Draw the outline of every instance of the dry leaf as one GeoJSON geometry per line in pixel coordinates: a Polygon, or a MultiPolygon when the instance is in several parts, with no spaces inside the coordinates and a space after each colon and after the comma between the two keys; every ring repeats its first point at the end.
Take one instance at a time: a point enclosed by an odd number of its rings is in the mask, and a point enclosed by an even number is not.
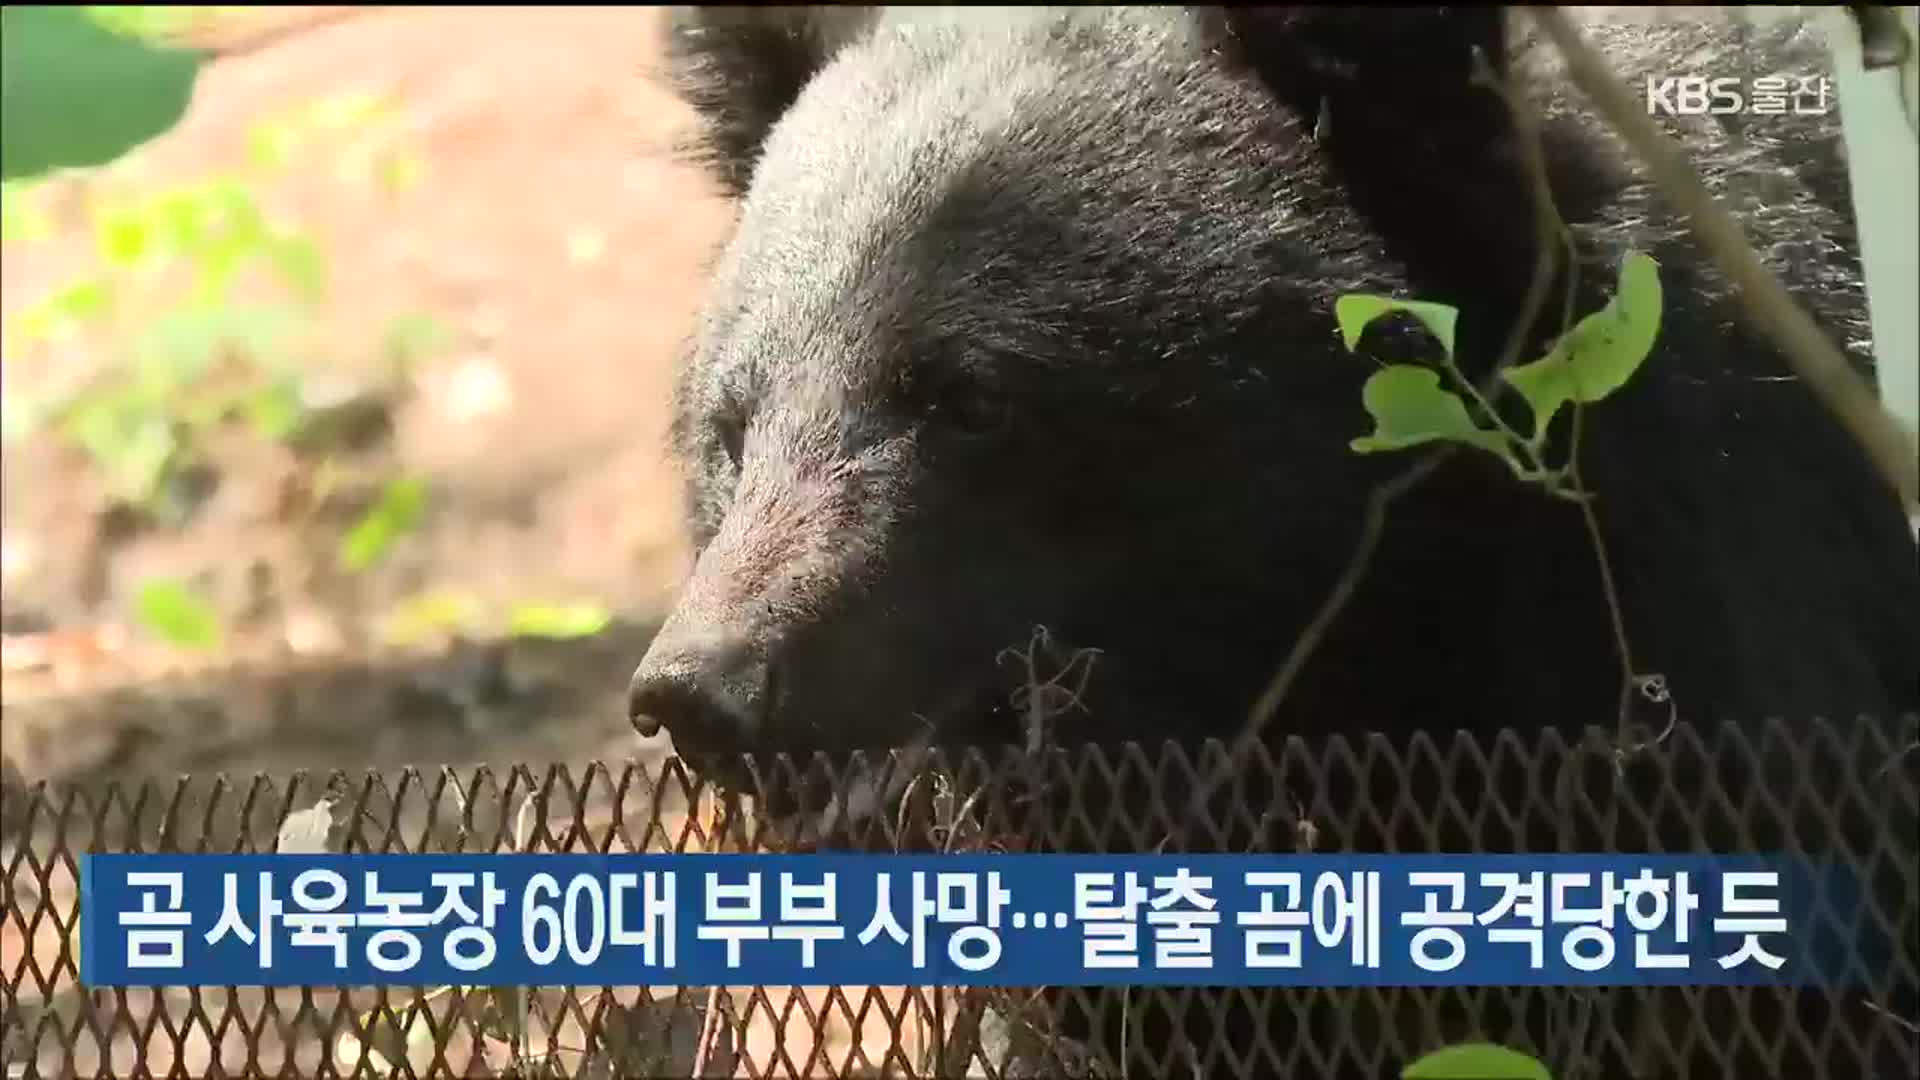
{"type": "Polygon", "coordinates": [[[277,850],[284,854],[321,854],[327,852],[327,838],[333,825],[330,810],[334,800],[323,797],[308,809],[290,813],[280,826],[277,838],[277,850]]]}

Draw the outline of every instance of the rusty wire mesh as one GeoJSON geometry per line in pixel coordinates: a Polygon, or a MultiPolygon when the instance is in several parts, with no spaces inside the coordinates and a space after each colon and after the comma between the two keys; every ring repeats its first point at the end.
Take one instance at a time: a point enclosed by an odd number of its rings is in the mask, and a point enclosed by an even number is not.
{"type": "Polygon", "coordinates": [[[1597,731],[1575,740],[1554,731],[1285,740],[1267,748],[1087,746],[759,762],[754,796],[721,800],[677,762],[269,778],[186,777],[171,785],[6,786],[0,813],[0,863],[5,866],[0,1052],[8,1076],[876,1076],[1389,1077],[1424,1050],[1479,1038],[1530,1050],[1554,1066],[1557,1080],[1586,1076],[1871,1078],[1916,1075],[1916,790],[1920,790],[1920,717],[1894,720],[1801,721],[1703,729],[1677,723],[1655,743],[1624,749],[1597,731]],[[283,820],[330,798],[332,851],[670,851],[844,849],[1009,851],[1790,852],[1839,857],[1870,882],[1871,917],[1900,944],[1881,984],[1832,993],[1762,989],[1081,990],[848,987],[87,990],[76,981],[78,851],[274,851],[283,820]]]}

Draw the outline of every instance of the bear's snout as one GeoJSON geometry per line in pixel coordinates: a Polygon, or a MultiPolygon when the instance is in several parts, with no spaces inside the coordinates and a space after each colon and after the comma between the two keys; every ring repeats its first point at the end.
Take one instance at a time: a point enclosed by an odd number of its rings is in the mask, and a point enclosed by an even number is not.
{"type": "Polygon", "coordinates": [[[628,696],[629,720],[640,734],[650,736],[665,728],[682,756],[692,752],[714,754],[748,752],[762,736],[771,685],[770,665],[764,653],[743,637],[679,622],[678,612],[659,633],[631,677],[628,696]]]}

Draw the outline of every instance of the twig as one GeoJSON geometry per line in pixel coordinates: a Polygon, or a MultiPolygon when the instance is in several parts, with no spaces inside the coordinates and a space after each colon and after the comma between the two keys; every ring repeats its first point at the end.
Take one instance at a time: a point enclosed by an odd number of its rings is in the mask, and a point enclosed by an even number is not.
{"type": "Polygon", "coordinates": [[[1435,470],[1451,453],[1451,447],[1428,455],[1376,489],[1369,500],[1361,536],[1346,570],[1254,705],[1243,740],[1250,741],[1271,718],[1321,639],[1348,602],[1363,576],[1384,533],[1388,511],[1393,502],[1435,470]]]}
{"type": "MultiPolygon", "coordinates": [[[[713,1045],[717,1038],[720,987],[717,983],[709,987],[697,1048],[690,1075],[694,1078],[702,1076],[706,1069],[713,1045]]],[[[706,799],[712,810],[709,816],[709,825],[720,838],[716,850],[723,850],[727,833],[731,827],[735,807],[732,800],[714,800],[709,792],[706,799]]]]}
{"type": "MultiPolygon", "coordinates": [[[[1617,704],[1618,730],[1624,735],[1630,709],[1631,696],[1637,675],[1633,660],[1621,604],[1601,528],[1590,499],[1577,500],[1593,549],[1605,596],[1618,659],[1622,670],[1622,675],[1617,704]]],[[[1579,452],[1584,406],[1576,401],[1573,405],[1568,467],[1568,477],[1579,491],[1586,491],[1579,464],[1579,452]]]]}
{"type": "MultiPolygon", "coordinates": [[[[1481,80],[1503,98],[1519,131],[1540,236],[1553,237],[1566,258],[1567,276],[1559,334],[1566,335],[1573,327],[1578,285],[1578,259],[1573,237],[1557,207],[1538,134],[1530,112],[1483,61],[1477,68],[1481,80]]],[[[1573,500],[1579,505],[1596,558],[1622,676],[1617,705],[1619,725],[1624,730],[1636,676],[1622,606],[1598,519],[1579,467],[1584,410],[1580,402],[1573,403],[1566,473],[1580,497],[1573,500]]],[[[1541,242],[1538,249],[1535,278],[1531,286],[1543,293],[1551,277],[1554,246],[1541,242]]],[[[1531,323],[1517,322],[1502,363],[1516,363],[1531,323]]],[[[1534,433],[1536,439],[1545,439],[1544,425],[1534,433]]]]}
{"type": "Polygon", "coordinates": [[[471,832],[471,812],[465,792],[461,789],[458,777],[451,766],[443,765],[442,770],[445,789],[452,792],[460,813],[460,817],[457,836],[452,846],[455,851],[463,850],[471,832]]]}
{"type": "Polygon", "coordinates": [[[691,1077],[698,1078],[704,1074],[713,1045],[717,1038],[719,1009],[718,1005],[719,987],[716,985],[709,987],[696,1054],[691,1071],[691,1077]]]}
{"type": "Polygon", "coordinates": [[[1022,684],[1009,698],[1009,704],[1025,715],[1024,731],[1026,752],[1030,756],[1039,754],[1046,741],[1048,722],[1054,715],[1076,707],[1085,712],[1083,700],[1094,664],[1102,650],[1091,648],[1075,649],[1057,674],[1046,678],[1040,677],[1038,654],[1044,647],[1051,652],[1051,635],[1045,626],[1034,626],[1027,649],[1011,647],[1002,650],[995,659],[998,664],[1012,658],[1021,660],[1027,672],[1022,684]],[[1086,663],[1075,686],[1068,690],[1062,682],[1074,672],[1084,657],[1086,663]],[[1049,690],[1064,693],[1065,701],[1056,708],[1049,708],[1049,690]]]}
{"type": "Polygon", "coordinates": [[[1873,1002],[1862,1002],[1865,1008],[1881,1017],[1890,1023],[1913,1035],[1920,1035],[1920,1025],[1897,1015],[1885,1008],[1873,1002]]]}
{"type": "Polygon", "coordinates": [[[1534,116],[1524,103],[1507,87],[1483,55],[1477,55],[1472,80],[1500,97],[1513,121],[1528,179],[1536,230],[1535,259],[1528,290],[1523,299],[1521,317],[1515,319],[1488,385],[1496,390],[1501,384],[1496,376],[1518,363],[1543,307],[1554,276],[1556,255],[1564,255],[1569,276],[1564,297],[1562,333],[1572,324],[1577,280],[1577,255],[1571,235],[1556,207],[1534,116]]]}
{"type": "Polygon", "coordinates": [[[900,817],[896,822],[896,840],[904,828],[905,798],[918,779],[918,770],[931,754],[932,732],[922,732],[885,762],[875,765],[866,776],[844,778],[840,790],[811,822],[802,821],[787,831],[786,843],[796,847],[815,845],[825,842],[835,828],[853,828],[897,797],[901,798],[900,817]]]}
{"type": "MultiPolygon", "coordinates": [[[[1376,488],[1369,499],[1360,538],[1345,570],[1254,705],[1237,742],[1234,755],[1199,786],[1193,804],[1197,813],[1229,773],[1235,757],[1248,751],[1269,722],[1332,623],[1341,614],[1364,575],[1383,534],[1391,504],[1433,472],[1453,454],[1455,447],[1442,447],[1376,488]]],[[[1554,206],[1533,116],[1503,84],[1484,56],[1477,55],[1473,81],[1497,94],[1507,105],[1529,174],[1536,229],[1534,267],[1521,307],[1497,361],[1482,381],[1481,396],[1489,398],[1502,385],[1501,374],[1518,361],[1545,307],[1560,255],[1565,255],[1568,272],[1567,304],[1570,321],[1576,265],[1571,240],[1554,206]]]]}
{"type": "Polygon", "coordinates": [[[1255,702],[1231,756],[1200,785],[1193,799],[1194,812],[1199,813],[1221,782],[1231,773],[1234,757],[1245,753],[1255,743],[1335,619],[1342,613],[1366,572],[1383,535],[1390,504],[1438,468],[1455,450],[1447,446],[1431,453],[1373,490],[1367,505],[1362,532],[1346,568],[1312,620],[1297,639],[1283,663],[1255,702]]]}
{"type": "Polygon", "coordinates": [[[1628,92],[1558,7],[1547,6],[1527,9],[1565,58],[1568,75],[1636,153],[1667,197],[1691,218],[1701,241],[1735,284],[1749,319],[1770,333],[1794,369],[1858,441],[1910,513],[1920,510],[1920,447],[1879,403],[1873,392],[1811,318],[1761,262],[1737,224],[1700,181],[1681,149],[1632,103],[1628,92]]]}

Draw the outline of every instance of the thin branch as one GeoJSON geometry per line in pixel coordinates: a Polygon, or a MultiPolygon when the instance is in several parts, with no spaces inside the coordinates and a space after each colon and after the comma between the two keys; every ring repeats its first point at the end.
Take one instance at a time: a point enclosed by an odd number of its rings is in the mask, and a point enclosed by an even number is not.
{"type": "Polygon", "coordinates": [[[1920,448],[1878,401],[1874,392],[1779,281],[1764,267],[1738,225],[1704,186],[1680,149],[1633,102],[1627,90],[1558,7],[1546,6],[1527,10],[1564,56],[1569,76],[1641,159],[1667,197],[1691,218],[1700,239],[1735,284],[1748,318],[1771,335],[1795,370],[1857,440],[1911,514],[1920,508],[1920,448]]]}
{"type": "Polygon", "coordinates": [[[1453,452],[1450,447],[1424,457],[1395,477],[1376,488],[1369,501],[1361,535],[1346,569],[1279,669],[1271,679],[1251,711],[1248,724],[1241,737],[1243,745],[1252,742],[1277,709],[1320,641],[1347,604],[1362,578],[1384,533],[1388,511],[1392,503],[1435,470],[1453,452]]]}
{"type": "MultiPolygon", "coordinates": [[[[691,1077],[698,1078],[705,1073],[717,1039],[719,1022],[721,987],[718,983],[709,986],[691,1072],[691,1077]]],[[[725,839],[731,827],[736,804],[730,799],[709,804],[714,808],[709,816],[710,825],[721,839],[715,850],[724,850],[725,839]]]]}
{"type": "Polygon", "coordinates": [[[1863,1002],[1865,1008],[1881,1017],[1888,1022],[1911,1034],[1920,1036],[1920,1024],[1908,1020],[1873,1002],[1863,1002]]]}
{"type": "Polygon", "coordinates": [[[1514,321],[1489,385],[1498,388],[1497,375],[1518,363],[1544,305],[1553,280],[1556,256],[1564,256],[1569,276],[1565,290],[1561,334],[1572,325],[1577,286],[1577,256],[1572,237],[1557,208],[1534,113],[1497,74],[1483,56],[1477,56],[1472,80],[1500,97],[1512,118],[1527,177],[1536,230],[1534,267],[1520,317],[1514,321]]]}
{"type": "MultiPolygon", "coordinates": [[[[1540,237],[1533,285],[1543,293],[1552,276],[1552,257],[1556,250],[1565,255],[1567,271],[1559,333],[1564,338],[1574,326],[1578,287],[1578,256],[1575,240],[1554,199],[1544,153],[1533,111],[1482,62],[1477,69],[1477,78],[1502,97],[1522,136],[1520,140],[1540,237]]],[[[1623,608],[1601,528],[1579,465],[1584,408],[1577,400],[1573,404],[1566,473],[1579,497],[1573,500],[1578,504],[1595,556],[1622,676],[1617,701],[1618,727],[1624,731],[1629,711],[1631,693],[1637,679],[1623,608]]],[[[1502,360],[1507,365],[1516,362],[1531,322],[1517,321],[1502,360]]],[[[1534,434],[1535,442],[1545,443],[1548,425],[1542,420],[1534,434]]],[[[1538,312],[1538,302],[1529,311],[1538,312]]]]}
{"type": "Polygon", "coordinates": [[[716,1042],[719,1028],[719,985],[709,987],[691,1076],[697,1078],[704,1075],[716,1042]]]}
{"type": "MultiPolygon", "coordinates": [[[[1373,490],[1366,509],[1362,531],[1346,569],[1256,701],[1228,759],[1198,785],[1193,804],[1197,812],[1232,771],[1233,765],[1258,739],[1334,621],[1342,613],[1365,574],[1384,533],[1390,506],[1444,463],[1456,448],[1443,446],[1373,490]]],[[[1489,399],[1501,384],[1502,374],[1518,360],[1547,303],[1558,260],[1564,254],[1569,273],[1569,310],[1575,264],[1571,242],[1555,208],[1540,146],[1536,117],[1503,83],[1483,56],[1477,56],[1473,81],[1499,95],[1506,104],[1525,158],[1536,226],[1534,267],[1520,311],[1495,364],[1482,381],[1481,394],[1489,399]]]]}
{"type": "MultiPolygon", "coordinates": [[[[1629,716],[1631,694],[1637,678],[1620,598],[1600,525],[1590,499],[1577,500],[1592,545],[1606,600],[1617,655],[1621,668],[1621,681],[1617,703],[1617,730],[1624,735],[1629,716]]],[[[1577,401],[1573,405],[1568,467],[1568,475],[1577,489],[1584,494],[1587,490],[1579,464],[1584,406],[1577,401]]]]}
{"type": "Polygon", "coordinates": [[[1445,446],[1416,461],[1412,466],[1375,488],[1368,501],[1362,531],[1347,566],[1250,711],[1247,721],[1227,758],[1199,783],[1192,802],[1194,813],[1202,813],[1207,800],[1233,772],[1235,763],[1253,746],[1334,621],[1343,612],[1370,565],[1374,553],[1383,537],[1390,505],[1435,470],[1456,450],[1445,446]]]}

